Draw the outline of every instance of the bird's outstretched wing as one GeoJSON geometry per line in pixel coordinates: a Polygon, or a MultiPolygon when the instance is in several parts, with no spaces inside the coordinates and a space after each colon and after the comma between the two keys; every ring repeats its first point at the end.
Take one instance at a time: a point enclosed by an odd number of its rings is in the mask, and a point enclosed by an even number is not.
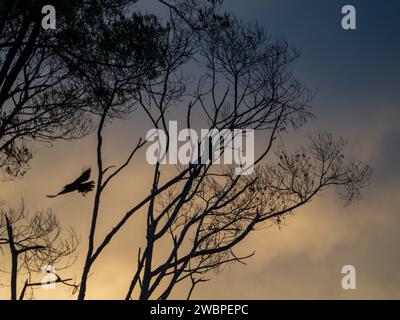
{"type": "Polygon", "coordinates": [[[91,172],[91,168],[88,168],[82,173],[80,177],[78,177],[75,181],[70,184],[72,185],[77,185],[81,184],[85,182],[90,178],[91,172]]]}
{"type": "Polygon", "coordinates": [[[84,196],[86,196],[86,194],[94,190],[95,185],[94,181],[90,181],[85,183],[84,183],[79,186],[78,188],[78,192],[82,194],[84,196]]]}

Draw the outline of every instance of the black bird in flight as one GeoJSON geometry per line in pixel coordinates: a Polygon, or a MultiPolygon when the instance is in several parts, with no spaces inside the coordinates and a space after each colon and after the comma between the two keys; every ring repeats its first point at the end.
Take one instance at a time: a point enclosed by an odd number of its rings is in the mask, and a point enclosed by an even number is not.
{"type": "Polygon", "coordinates": [[[95,185],[94,181],[88,181],[90,177],[91,173],[91,168],[90,168],[88,169],[87,169],[73,182],[64,186],[62,191],[54,195],[47,195],[47,197],[52,198],[54,198],[60,195],[72,192],[77,191],[83,195],[84,197],[89,192],[93,190],[95,185]]]}

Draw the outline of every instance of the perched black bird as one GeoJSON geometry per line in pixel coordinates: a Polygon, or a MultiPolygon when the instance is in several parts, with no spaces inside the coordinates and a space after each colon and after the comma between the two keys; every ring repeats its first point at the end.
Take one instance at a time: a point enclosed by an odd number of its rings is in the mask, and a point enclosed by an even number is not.
{"type": "Polygon", "coordinates": [[[90,179],[91,172],[91,168],[87,169],[73,182],[64,186],[62,191],[61,191],[55,195],[47,195],[47,197],[52,198],[56,197],[60,195],[72,192],[77,191],[83,195],[84,197],[89,192],[93,190],[95,185],[94,181],[86,181],[90,179]]]}

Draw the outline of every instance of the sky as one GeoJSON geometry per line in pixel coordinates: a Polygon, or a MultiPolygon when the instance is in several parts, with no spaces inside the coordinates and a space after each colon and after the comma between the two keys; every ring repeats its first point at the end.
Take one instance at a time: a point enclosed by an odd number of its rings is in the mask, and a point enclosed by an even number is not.
{"type": "MultiPolygon", "coordinates": [[[[400,90],[400,24],[398,20],[400,4],[397,0],[350,0],[346,1],[288,0],[227,0],[223,8],[233,12],[245,22],[262,24],[273,37],[285,39],[301,51],[301,56],[296,63],[293,70],[299,80],[318,93],[312,103],[313,111],[317,118],[288,138],[300,142],[307,135],[319,130],[328,130],[346,138],[348,155],[366,160],[374,169],[371,185],[363,192],[363,199],[348,207],[333,193],[328,192],[287,219],[281,228],[269,228],[255,232],[239,246],[239,252],[246,253],[254,249],[256,253],[245,265],[237,264],[227,266],[221,273],[209,275],[211,281],[200,285],[193,294],[193,298],[202,299],[400,299],[400,251],[397,246],[400,241],[400,169],[400,131],[398,123],[400,116],[399,96],[400,90]],[[347,4],[354,5],[357,13],[357,30],[343,30],[341,26],[341,8],[347,4]],[[357,272],[357,290],[343,290],[341,286],[341,270],[343,265],[353,265],[357,272]]],[[[23,196],[26,204],[31,209],[50,208],[56,212],[63,224],[73,226],[81,237],[81,257],[85,253],[91,206],[90,199],[71,195],[54,200],[46,198],[45,194],[57,188],[81,170],[82,164],[95,164],[94,136],[79,141],[56,143],[53,147],[37,144],[32,168],[24,178],[0,185],[1,197],[7,200],[7,204],[17,204],[23,196]]],[[[134,219],[124,229],[123,233],[108,249],[95,267],[89,282],[88,298],[118,299],[124,296],[136,255],[133,244],[143,244],[143,222],[134,219]]],[[[125,174],[105,197],[100,215],[99,234],[103,234],[134,201],[145,195],[150,185],[147,172],[139,163],[125,174]]],[[[108,163],[120,163],[128,153],[128,147],[137,141],[132,139],[137,123],[134,118],[116,123],[108,127],[106,136],[107,158],[108,163]]],[[[37,298],[73,298],[61,287],[57,292],[37,291],[37,298]]],[[[68,274],[78,278],[82,260],[78,260],[68,274]]],[[[0,288],[0,298],[8,298],[8,288],[0,288]]],[[[178,288],[172,298],[181,298],[185,288],[178,288]]],[[[0,282],[6,282],[7,273],[0,275],[0,282]]],[[[145,4],[148,10],[152,9],[151,2],[145,4]]]]}

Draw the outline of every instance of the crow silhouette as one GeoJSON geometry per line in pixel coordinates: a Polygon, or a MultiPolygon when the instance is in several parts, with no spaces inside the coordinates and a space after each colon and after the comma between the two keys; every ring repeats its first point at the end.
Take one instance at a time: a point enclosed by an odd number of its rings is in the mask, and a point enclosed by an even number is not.
{"type": "Polygon", "coordinates": [[[95,185],[94,181],[88,181],[90,177],[91,173],[91,168],[90,168],[88,169],[87,169],[73,182],[64,186],[62,191],[54,195],[47,195],[47,197],[52,198],[54,198],[60,195],[72,192],[77,191],[83,195],[84,197],[89,192],[93,190],[95,185]]]}

